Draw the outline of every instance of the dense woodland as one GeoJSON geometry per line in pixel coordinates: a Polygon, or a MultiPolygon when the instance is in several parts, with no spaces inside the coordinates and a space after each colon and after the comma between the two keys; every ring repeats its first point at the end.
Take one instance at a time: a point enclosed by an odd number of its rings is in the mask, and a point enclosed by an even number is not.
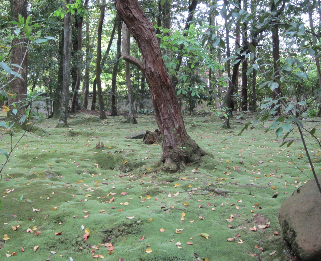
{"type": "Polygon", "coordinates": [[[130,123],[137,123],[135,113],[154,113],[158,127],[163,135],[163,161],[172,168],[181,162],[191,162],[197,160],[205,152],[186,134],[182,114],[195,112],[198,105],[198,111],[223,115],[225,127],[230,128],[229,120],[234,111],[259,112],[264,116],[281,116],[275,127],[280,135],[291,129],[282,116],[291,117],[291,123],[300,117],[321,116],[320,96],[321,78],[320,66],[321,0],[255,0],[173,1],[169,0],[149,1],[109,1],[69,0],[63,1],[13,0],[0,2],[0,30],[1,38],[0,53],[1,101],[10,119],[22,123],[31,115],[29,108],[35,99],[46,99],[49,108],[48,115],[57,119],[57,126],[68,126],[68,113],[74,113],[82,109],[99,111],[100,118],[105,119],[107,115],[115,116],[126,111],[130,123]],[[151,99],[152,107],[146,106],[151,99]]]}

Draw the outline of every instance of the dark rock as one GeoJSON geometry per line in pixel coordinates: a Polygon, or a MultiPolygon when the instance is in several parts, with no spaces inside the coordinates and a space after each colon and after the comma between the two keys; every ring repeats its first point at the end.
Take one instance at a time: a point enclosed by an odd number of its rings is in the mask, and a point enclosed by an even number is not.
{"type": "MultiPolygon", "coordinates": [[[[321,194],[319,191],[315,180],[311,180],[299,188],[289,197],[285,200],[280,209],[279,214],[279,222],[281,227],[284,240],[288,242],[294,253],[298,255],[303,261],[321,261],[321,194]]],[[[321,179],[321,175],[318,176],[319,182],[321,179]]]]}
{"type": "Polygon", "coordinates": [[[139,131],[141,132],[136,132],[131,134],[125,137],[128,139],[143,139],[146,133],[146,131],[139,131]]]}

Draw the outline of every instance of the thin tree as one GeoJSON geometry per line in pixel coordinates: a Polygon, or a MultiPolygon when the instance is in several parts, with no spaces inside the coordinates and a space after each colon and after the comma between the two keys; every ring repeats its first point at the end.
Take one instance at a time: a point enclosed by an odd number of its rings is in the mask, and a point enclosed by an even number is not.
{"type": "Polygon", "coordinates": [[[66,6],[71,2],[67,0],[63,4],[65,9],[64,22],[64,34],[63,57],[63,72],[62,97],[61,95],[62,100],[60,110],[60,119],[58,123],[57,127],[64,127],[68,126],[67,121],[68,110],[69,102],[69,96],[70,76],[70,72],[71,50],[71,30],[72,32],[71,23],[71,15],[66,6]]]}
{"type": "Polygon", "coordinates": [[[105,111],[103,98],[102,94],[101,79],[100,74],[101,76],[101,69],[100,65],[101,61],[101,40],[103,23],[104,19],[105,9],[106,4],[104,0],[103,1],[100,7],[100,16],[98,28],[98,35],[97,50],[96,69],[96,81],[98,93],[99,102],[100,114],[100,119],[106,119],[106,115],[105,111]]]}
{"type": "Polygon", "coordinates": [[[153,26],[148,20],[137,0],[115,0],[117,10],[129,29],[136,41],[142,55],[142,61],[133,57],[127,57],[126,60],[138,66],[145,75],[150,90],[156,121],[159,129],[162,135],[162,161],[168,169],[176,171],[181,164],[198,161],[205,153],[187,133],[185,127],[179,104],[177,98],[175,90],[164,64],[155,30],[153,26]]]}
{"type": "Polygon", "coordinates": [[[117,50],[114,64],[113,68],[112,79],[112,87],[111,112],[111,116],[116,116],[117,114],[117,101],[116,97],[117,87],[117,80],[116,82],[117,77],[119,61],[121,56],[121,30],[122,24],[120,20],[118,22],[118,29],[117,50]]]}
{"type": "MultiPolygon", "coordinates": [[[[135,115],[134,103],[133,98],[133,90],[130,77],[130,64],[127,60],[126,63],[125,73],[126,77],[126,83],[128,91],[128,98],[129,108],[128,121],[133,124],[137,124],[137,121],[135,115]]],[[[127,55],[129,56],[130,54],[130,34],[128,29],[127,28],[125,23],[123,23],[122,28],[123,39],[122,42],[123,57],[127,55]]]]}

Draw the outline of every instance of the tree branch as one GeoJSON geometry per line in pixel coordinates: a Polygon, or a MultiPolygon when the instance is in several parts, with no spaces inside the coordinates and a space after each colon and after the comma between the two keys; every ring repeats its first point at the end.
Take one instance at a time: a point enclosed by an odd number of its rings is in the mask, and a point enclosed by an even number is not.
{"type": "Polygon", "coordinates": [[[125,23],[123,21],[122,28],[122,32],[123,36],[122,41],[122,58],[126,61],[137,66],[141,71],[144,71],[145,69],[144,64],[138,59],[130,55],[129,54],[128,45],[127,40],[128,40],[126,36],[127,27],[125,23]]]}

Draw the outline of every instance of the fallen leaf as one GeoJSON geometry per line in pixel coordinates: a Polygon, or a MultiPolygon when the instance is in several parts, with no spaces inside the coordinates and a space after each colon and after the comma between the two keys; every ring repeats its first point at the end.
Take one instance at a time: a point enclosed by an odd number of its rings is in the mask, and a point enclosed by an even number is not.
{"type": "Polygon", "coordinates": [[[34,246],[33,250],[34,248],[34,252],[36,252],[39,247],[40,246],[34,246]]]}
{"type": "Polygon", "coordinates": [[[127,192],[121,192],[120,195],[127,195],[127,192]]]}
{"type": "Polygon", "coordinates": [[[87,227],[85,230],[85,234],[86,234],[90,235],[90,231],[87,227]]]}
{"type": "Polygon", "coordinates": [[[3,240],[5,240],[5,241],[10,239],[7,234],[4,234],[3,240]]]}
{"type": "Polygon", "coordinates": [[[148,253],[152,253],[154,251],[150,248],[147,248],[145,252],[148,253]]]}
{"type": "Polygon", "coordinates": [[[200,235],[205,238],[208,239],[209,238],[209,234],[207,233],[201,233],[200,235]]]}
{"type": "Polygon", "coordinates": [[[25,251],[23,247],[20,247],[21,251],[24,252],[25,251]]]}
{"type": "Polygon", "coordinates": [[[166,229],[162,228],[161,227],[160,232],[164,232],[165,230],[166,229]]]}
{"type": "Polygon", "coordinates": [[[271,256],[275,254],[277,252],[275,251],[272,252],[268,255],[272,255],[271,256]]]}
{"type": "Polygon", "coordinates": [[[84,234],[83,238],[86,242],[88,240],[89,234],[84,234]]]}
{"type": "Polygon", "coordinates": [[[12,228],[12,230],[16,231],[20,226],[21,225],[16,225],[18,226],[11,226],[12,228]]]}
{"type": "Polygon", "coordinates": [[[231,238],[226,239],[228,240],[226,241],[231,242],[235,241],[235,237],[231,238]]]}
{"type": "Polygon", "coordinates": [[[255,232],[256,230],[257,232],[257,229],[255,225],[252,229],[252,227],[249,227],[250,230],[255,232]]]}
{"type": "Polygon", "coordinates": [[[36,234],[37,236],[41,234],[41,231],[36,231],[36,234]]]}
{"type": "Polygon", "coordinates": [[[193,245],[193,242],[189,241],[188,243],[187,241],[187,245],[193,245]]]}
{"type": "Polygon", "coordinates": [[[127,217],[127,219],[134,219],[134,216],[129,216],[131,217],[127,217]]]}
{"type": "Polygon", "coordinates": [[[61,232],[55,232],[56,237],[57,235],[61,235],[63,233],[61,232]]]}

